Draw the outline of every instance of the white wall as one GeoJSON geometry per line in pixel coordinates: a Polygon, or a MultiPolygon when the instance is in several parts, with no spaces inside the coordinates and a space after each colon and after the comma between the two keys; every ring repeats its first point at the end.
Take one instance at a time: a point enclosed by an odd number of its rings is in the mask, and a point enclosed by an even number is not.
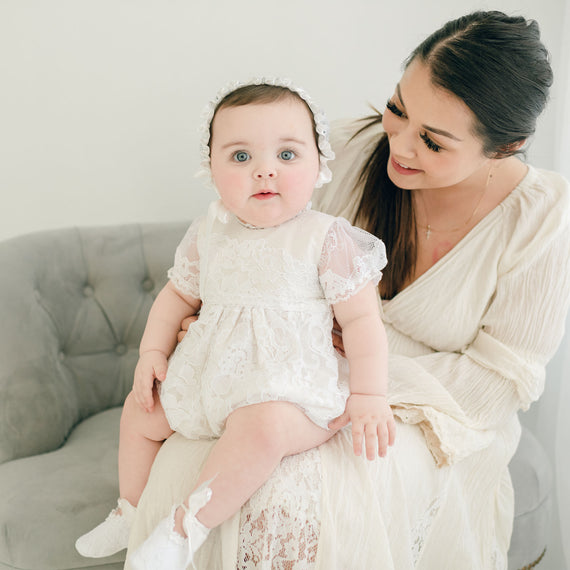
{"type": "MultiPolygon", "coordinates": [[[[193,176],[198,168],[198,124],[202,107],[227,80],[265,74],[288,76],[305,87],[333,118],[366,114],[368,102],[382,107],[399,77],[401,62],[417,43],[445,21],[477,8],[502,10],[538,19],[558,77],[548,111],[541,120],[529,158],[535,165],[562,171],[570,178],[570,61],[570,12],[568,0],[439,0],[435,3],[422,0],[286,0],[36,0],[0,0],[0,239],[42,229],[66,226],[187,219],[203,209],[212,196],[193,176]]],[[[537,425],[557,469],[559,491],[569,504],[568,478],[567,441],[555,433],[557,419],[569,416],[556,414],[557,392],[551,389],[542,406],[533,409],[527,420],[537,425]]],[[[559,528],[556,523],[549,554],[541,566],[547,570],[565,570],[559,528]]],[[[558,387],[570,378],[570,357],[561,355],[549,366],[549,377],[558,387]]],[[[570,339],[565,338],[566,353],[570,353],[570,339]]],[[[563,526],[567,535],[570,525],[567,517],[563,526]]]]}
{"type": "MultiPolygon", "coordinates": [[[[212,197],[193,177],[198,165],[197,149],[199,116],[204,105],[227,80],[265,74],[289,76],[309,90],[333,118],[364,114],[369,101],[382,107],[399,76],[401,62],[418,41],[448,19],[478,7],[490,7],[489,2],[401,0],[396,3],[374,0],[289,0],[285,3],[269,0],[0,0],[0,239],[21,233],[61,226],[189,218],[212,197]]],[[[538,18],[557,66],[560,61],[562,0],[506,0],[494,2],[492,6],[538,18]]],[[[543,118],[532,157],[536,164],[555,168],[555,112],[543,118]]],[[[559,96],[555,94],[550,111],[557,111],[559,96]]]]}

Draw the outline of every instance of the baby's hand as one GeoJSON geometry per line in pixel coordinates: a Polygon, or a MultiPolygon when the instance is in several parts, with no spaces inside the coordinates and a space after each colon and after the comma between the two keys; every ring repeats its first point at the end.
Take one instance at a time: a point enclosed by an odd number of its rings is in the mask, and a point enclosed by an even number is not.
{"type": "Polygon", "coordinates": [[[166,378],[167,364],[167,358],[163,352],[156,350],[152,350],[143,353],[139,359],[135,369],[133,387],[133,393],[136,401],[146,412],[151,412],[154,407],[154,401],[152,392],[155,379],[162,381],[166,378]]]}
{"type": "Polygon", "coordinates": [[[337,430],[345,426],[350,422],[352,426],[353,448],[357,456],[362,455],[362,440],[365,438],[366,456],[369,460],[373,460],[377,454],[382,457],[386,455],[388,446],[394,445],[395,437],[395,421],[390,407],[385,396],[362,394],[351,394],[347,401],[344,413],[328,424],[330,429],[337,430]]]}

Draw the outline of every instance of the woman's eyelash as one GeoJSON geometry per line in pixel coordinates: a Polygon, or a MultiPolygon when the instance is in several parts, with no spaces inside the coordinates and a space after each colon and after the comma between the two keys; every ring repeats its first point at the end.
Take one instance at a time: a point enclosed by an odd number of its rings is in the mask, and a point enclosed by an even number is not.
{"type": "Polygon", "coordinates": [[[424,142],[427,148],[435,152],[439,152],[440,151],[442,147],[434,142],[434,141],[430,139],[427,133],[422,133],[421,132],[420,137],[424,142]]]}
{"type": "Polygon", "coordinates": [[[405,115],[391,100],[387,100],[386,107],[390,112],[399,117],[405,117],[405,115]]]}
{"type": "MultiPolygon", "coordinates": [[[[420,137],[428,149],[435,152],[440,152],[442,147],[429,138],[428,133],[421,133],[420,137]]],[[[403,118],[407,117],[403,111],[402,111],[389,99],[386,103],[386,107],[390,112],[398,117],[403,118]]]]}

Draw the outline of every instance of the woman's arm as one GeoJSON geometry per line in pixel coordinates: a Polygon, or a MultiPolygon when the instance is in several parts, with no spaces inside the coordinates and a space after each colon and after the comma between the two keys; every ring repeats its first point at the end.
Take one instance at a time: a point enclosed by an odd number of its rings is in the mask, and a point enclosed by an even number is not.
{"type": "Polygon", "coordinates": [[[544,390],[545,366],[556,350],[563,336],[565,319],[570,299],[570,242],[567,237],[570,229],[566,224],[547,240],[542,240],[534,255],[518,256],[499,274],[494,295],[481,318],[478,333],[470,344],[457,352],[439,351],[414,357],[392,352],[389,359],[390,398],[395,414],[407,423],[420,423],[436,461],[441,465],[455,462],[489,444],[495,436],[495,431],[513,419],[518,410],[527,408],[544,390]]]}

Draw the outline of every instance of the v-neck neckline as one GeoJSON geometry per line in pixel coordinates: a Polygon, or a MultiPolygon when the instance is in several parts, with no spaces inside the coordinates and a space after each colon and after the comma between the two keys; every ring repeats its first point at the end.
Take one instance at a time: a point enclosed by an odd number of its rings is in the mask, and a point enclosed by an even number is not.
{"type": "Polygon", "coordinates": [[[411,294],[417,289],[422,287],[425,282],[431,280],[434,274],[437,274],[443,266],[452,261],[454,257],[464,249],[466,245],[479,236],[489,226],[495,223],[496,219],[500,218],[507,206],[529,185],[530,181],[535,175],[535,171],[532,166],[527,165],[528,169],[526,174],[522,179],[504,199],[498,204],[481,220],[451,249],[416,279],[392,298],[388,300],[382,300],[382,306],[387,309],[391,304],[396,304],[397,300],[406,296],[406,293],[411,294]]]}

